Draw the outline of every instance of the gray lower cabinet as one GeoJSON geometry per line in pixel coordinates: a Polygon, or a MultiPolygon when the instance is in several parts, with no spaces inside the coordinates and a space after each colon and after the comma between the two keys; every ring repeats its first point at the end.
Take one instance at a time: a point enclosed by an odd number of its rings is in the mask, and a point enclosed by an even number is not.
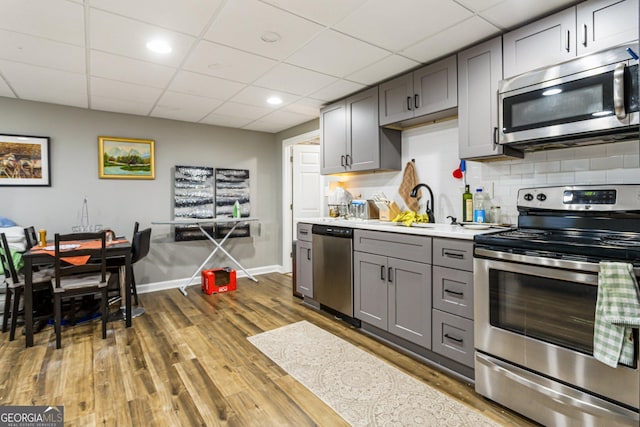
{"type": "Polygon", "coordinates": [[[354,234],[354,317],[364,322],[426,348],[431,348],[431,300],[432,296],[431,281],[431,267],[430,263],[397,258],[400,254],[407,253],[422,261],[430,260],[430,238],[422,236],[410,236],[391,233],[356,230],[354,234]]]}
{"type": "Polygon", "coordinates": [[[470,367],[474,365],[473,280],[473,241],[433,238],[433,301],[432,324],[432,351],[470,367]]]}
{"type": "Polygon", "coordinates": [[[306,297],[313,298],[313,280],[312,247],[312,235],[311,231],[312,225],[304,223],[298,223],[297,230],[296,261],[296,291],[306,297]]]}

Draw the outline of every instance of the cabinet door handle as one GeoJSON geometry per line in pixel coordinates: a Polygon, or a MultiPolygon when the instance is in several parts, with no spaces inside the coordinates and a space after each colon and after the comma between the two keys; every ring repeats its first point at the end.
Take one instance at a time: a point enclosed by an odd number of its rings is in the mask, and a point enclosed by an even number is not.
{"type": "Polygon", "coordinates": [[[341,155],[341,166],[344,167],[345,165],[345,155],[341,155]]]}
{"type": "Polygon", "coordinates": [[[459,343],[463,343],[463,339],[451,336],[445,332],[444,337],[459,343]]]}
{"type": "Polygon", "coordinates": [[[569,52],[570,52],[570,30],[567,30],[566,48],[566,51],[569,52]]]}
{"type": "Polygon", "coordinates": [[[382,265],[380,267],[380,278],[382,281],[386,281],[385,274],[385,267],[386,266],[382,265]]]}
{"type": "Polygon", "coordinates": [[[307,260],[309,260],[310,262],[311,258],[311,249],[307,249],[307,260]]]}
{"type": "Polygon", "coordinates": [[[444,292],[455,295],[461,297],[465,296],[463,292],[459,292],[448,289],[444,289],[444,292]]]}
{"type": "Polygon", "coordinates": [[[587,38],[588,29],[587,24],[584,24],[583,27],[583,41],[582,43],[584,47],[587,47],[587,42],[588,36],[587,38]]]}
{"type": "Polygon", "coordinates": [[[351,166],[352,164],[352,162],[351,155],[348,154],[345,156],[346,160],[346,166],[351,166]]]}
{"type": "Polygon", "coordinates": [[[410,112],[412,110],[411,101],[412,101],[412,97],[408,96],[407,99],[407,108],[410,112]]]}
{"type": "Polygon", "coordinates": [[[388,270],[388,275],[387,273],[388,278],[388,282],[391,283],[393,282],[393,278],[392,276],[393,272],[392,267],[389,267],[388,270]]]}
{"type": "Polygon", "coordinates": [[[417,109],[420,107],[419,98],[419,94],[415,94],[414,97],[414,108],[417,109]]]}
{"type": "Polygon", "coordinates": [[[493,130],[493,144],[494,150],[495,150],[498,144],[498,127],[494,127],[493,130]]]}
{"type": "Polygon", "coordinates": [[[446,251],[442,254],[445,256],[450,258],[459,259],[464,259],[464,254],[455,252],[450,252],[446,251]]]}

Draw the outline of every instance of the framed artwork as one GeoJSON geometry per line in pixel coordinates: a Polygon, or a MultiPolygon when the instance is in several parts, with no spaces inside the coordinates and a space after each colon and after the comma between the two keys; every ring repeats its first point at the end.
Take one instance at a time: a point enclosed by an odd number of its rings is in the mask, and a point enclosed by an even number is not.
{"type": "Polygon", "coordinates": [[[48,137],[28,136],[18,135],[0,134],[0,186],[51,186],[50,171],[50,141],[48,137]]]}
{"type": "MultiPolygon", "coordinates": [[[[214,169],[210,167],[186,166],[175,166],[174,183],[174,219],[210,219],[214,217],[214,188],[213,181],[214,169]]],[[[201,240],[207,238],[201,232],[197,225],[186,225],[184,226],[175,226],[174,231],[174,241],[201,240]]],[[[202,227],[211,235],[213,235],[213,225],[202,227]]]]}
{"type": "Polygon", "coordinates": [[[99,144],[99,177],[110,179],[155,179],[154,140],[121,138],[100,136],[98,140],[99,144]]]}
{"type": "MultiPolygon", "coordinates": [[[[215,175],[215,189],[216,193],[215,204],[215,210],[216,218],[225,217],[231,217],[233,212],[233,207],[236,201],[240,204],[241,217],[250,217],[250,199],[249,170],[241,169],[227,169],[217,168],[215,175]]],[[[238,226],[229,237],[250,237],[250,224],[244,224],[238,226]]],[[[216,224],[216,238],[223,238],[232,226],[222,224],[216,224]]]]}

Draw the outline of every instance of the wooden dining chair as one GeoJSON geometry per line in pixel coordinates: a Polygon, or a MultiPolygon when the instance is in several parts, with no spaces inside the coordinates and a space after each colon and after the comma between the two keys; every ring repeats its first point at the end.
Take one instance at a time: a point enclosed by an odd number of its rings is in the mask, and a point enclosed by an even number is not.
{"type": "Polygon", "coordinates": [[[24,227],[25,240],[26,242],[26,249],[29,250],[33,247],[37,246],[39,245],[38,236],[37,234],[34,226],[24,227]]]}
{"type": "Polygon", "coordinates": [[[138,227],[136,222],[136,227],[134,227],[134,233],[132,243],[132,247],[131,290],[134,297],[135,306],[139,305],[134,271],[133,266],[140,260],[148,255],[150,248],[150,240],[152,229],[148,228],[141,231],[137,231],[138,227]]]}
{"type": "Polygon", "coordinates": [[[62,304],[63,300],[80,296],[94,296],[99,295],[101,299],[100,307],[102,323],[102,338],[106,339],[106,329],[108,317],[107,303],[108,297],[107,291],[110,274],[107,270],[106,241],[106,231],[96,232],[61,234],[55,234],[55,274],[53,286],[56,342],[56,348],[61,349],[62,304]],[[90,263],[86,258],[84,263],[77,261],[83,257],[89,257],[90,263]]]}
{"type": "MultiPolygon", "coordinates": [[[[7,332],[9,320],[11,321],[9,341],[15,340],[15,333],[20,313],[20,299],[24,294],[24,275],[19,273],[15,267],[6,236],[4,233],[0,233],[1,247],[0,257],[5,277],[4,282],[6,285],[6,292],[2,326],[2,332],[7,332]]],[[[52,278],[50,269],[42,271],[34,271],[32,274],[32,293],[47,291],[50,286],[52,278]]],[[[34,321],[41,320],[39,316],[34,318],[34,321]]]]}

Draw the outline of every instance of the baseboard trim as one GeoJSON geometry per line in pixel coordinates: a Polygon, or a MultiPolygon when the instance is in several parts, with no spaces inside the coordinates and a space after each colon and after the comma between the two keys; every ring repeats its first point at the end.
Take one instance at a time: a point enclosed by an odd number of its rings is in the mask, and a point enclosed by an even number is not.
{"type": "MultiPolygon", "coordinates": [[[[139,284],[137,286],[137,293],[140,294],[172,289],[181,287],[187,282],[188,278],[184,278],[182,279],[178,279],[167,281],[139,284]]],[[[275,272],[280,273],[284,270],[281,265],[272,265],[246,269],[250,274],[254,276],[275,272]]],[[[188,286],[197,285],[201,284],[199,275],[190,282],[188,286]]],[[[236,274],[238,278],[248,276],[242,271],[237,269],[236,274]]]]}

